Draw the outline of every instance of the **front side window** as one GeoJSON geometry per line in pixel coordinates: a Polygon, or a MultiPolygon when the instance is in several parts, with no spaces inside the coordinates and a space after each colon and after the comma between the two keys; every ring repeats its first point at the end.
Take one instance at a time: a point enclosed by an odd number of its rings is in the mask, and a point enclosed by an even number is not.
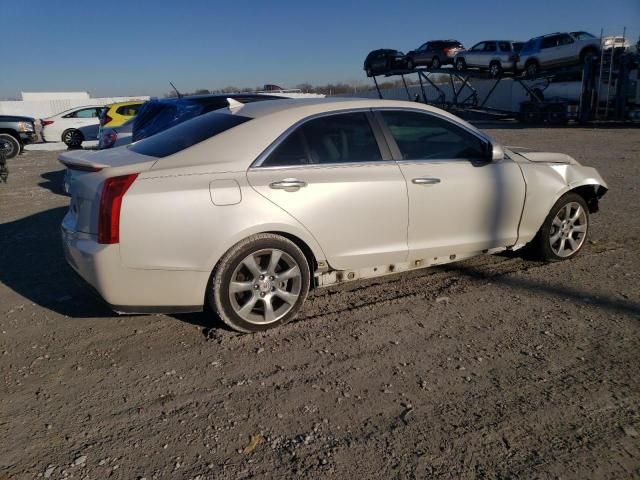
{"type": "Polygon", "coordinates": [[[499,42],[498,44],[500,52],[510,52],[511,50],[511,44],[508,42],[499,42]]]}
{"type": "Polygon", "coordinates": [[[574,43],[574,39],[568,34],[564,34],[559,36],[559,45],[568,45],[574,43]]]}
{"type": "Polygon", "coordinates": [[[159,158],[163,158],[178,152],[251,120],[249,117],[216,112],[212,112],[192,119],[132,144],[128,147],[133,151],[140,154],[159,158]]]}
{"type": "Polygon", "coordinates": [[[320,117],[309,121],[300,126],[281,143],[261,165],[266,166],[288,166],[292,165],[353,163],[377,161],[382,159],[379,148],[372,129],[365,113],[347,113],[320,117]]]}
{"type": "Polygon", "coordinates": [[[543,49],[556,47],[558,44],[558,40],[559,40],[558,36],[551,36],[543,38],[541,48],[543,49]]]}
{"type": "Polygon", "coordinates": [[[471,48],[472,51],[483,51],[485,47],[485,42],[480,42],[471,48]]]}
{"type": "Polygon", "coordinates": [[[417,112],[397,111],[380,111],[381,115],[396,143],[404,160],[439,160],[458,159],[481,160],[487,159],[487,143],[475,135],[449,121],[427,114],[417,112]]]}
{"type": "Polygon", "coordinates": [[[489,52],[494,52],[496,49],[495,42],[486,42],[485,45],[484,51],[489,52]]]}

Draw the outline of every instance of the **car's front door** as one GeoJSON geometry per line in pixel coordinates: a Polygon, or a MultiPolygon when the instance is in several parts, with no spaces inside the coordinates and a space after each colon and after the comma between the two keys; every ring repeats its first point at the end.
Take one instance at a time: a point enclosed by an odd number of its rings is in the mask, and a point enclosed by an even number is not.
{"type": "Polygon", "coordinates": [[[409,227],[408,236],[410,261],[424,259],[429,262],[446,260],[452,255],[468,254],[494,248],[515,245],[518,237],[518,228],[525,197],[525,183],[519,165],[507,157],[498,161],[490,161],[490,143],[465,127],[443,117],[427,113],[407,110],[378,110],[375,117],[382,123],[392,151],[406,179],[409,195],[409,227]]]}
{"type": "Polygon", "coordinates": [[[381,133],[373,129],[371,123],[372,115],[368,110],[312,117],[292,131],[248,170],[248,181],[255,190],[287,212],[305,227],[320,244],[331,266],[336,269],[352,269],[406,261],[407,255],[407,230],[408,220],[406,183],[398,165],[392,158],[381,133]]]}
{"type": "Polygon", "coordinates": [[[485,42],[480,42],[472,47],[469,51],[465,52],[465,61],[468,66],[476,67],[481,66],[480,62],[485,46],[485,42]]]}
{"type": "Polygon", "coordinates": [[[97,138],[99,127],[99,116],[100,108],[93,107],[75,111],[74,122],[74,127],[81,131],[86,140],[94,140],[97,138]]]}

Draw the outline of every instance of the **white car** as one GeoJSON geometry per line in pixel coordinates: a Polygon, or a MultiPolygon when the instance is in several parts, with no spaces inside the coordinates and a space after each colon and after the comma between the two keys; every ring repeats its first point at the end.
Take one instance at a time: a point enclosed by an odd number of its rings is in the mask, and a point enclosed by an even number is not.
{"type": "Polygon", "coordinates": [[[311,288],[442,264],[531,244],[543,259],[554,260],[570,259],[580,251],[587,237],[590,215],[608,188],[598,172],[561,153],[542,153],[502,146],[466,122],[442,110],[418,103],[364,99],[278,100],[242,105],[230,100],[230,107],[205,114],[126,147],[95,152],[81,151],[61,154],[60,162],[77,171],[70,206],[61,226],[66,261],[118,312],[171,312],[200,311],[207,301],[227,324],[242,332],[264,331],[293,319],[311,288]]]}
{"type": "Polygon", "coordinates": [[[81,145],[84,140],[96,140],[98,135],[99,126],[99,115],[103,106],[94,105],[73,108],[62,112],[42,120],[42,135],[45,142],[63,142],[70,147],[77,147],[81,145]]]}

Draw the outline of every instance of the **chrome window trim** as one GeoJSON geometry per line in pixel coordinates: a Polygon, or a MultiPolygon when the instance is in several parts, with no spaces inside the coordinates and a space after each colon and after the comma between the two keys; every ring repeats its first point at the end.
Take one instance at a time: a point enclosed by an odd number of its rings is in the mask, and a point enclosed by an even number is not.
{"type": "Polygon", "coordinates": [[[290,126],[271,143],[252,163],[248,169],[284,169],[306,167],[316,167],[357,165],[370,164],[381,164],[385,162],[390,162],[395,163],[391,152],[382,132],[378,130],[377,122],[374,122],[371,116],[372,107],[360,107],[319,113],[304,117],[290,126]],[[381,161],[345,162],[297,165],[275,166],[262,166],[262,164],[269,155],[276,149],[299,127],[310,121],[319,118],[350,113],[365,113],[376,142],[380,151],[381,161]]]}

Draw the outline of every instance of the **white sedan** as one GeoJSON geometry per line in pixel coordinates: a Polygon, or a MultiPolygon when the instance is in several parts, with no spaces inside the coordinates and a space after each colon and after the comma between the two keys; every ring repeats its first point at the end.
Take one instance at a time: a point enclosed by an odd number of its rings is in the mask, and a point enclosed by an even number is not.
{"type": "Polygon", "coordinates": [[[99,127],[99,115],[103,106],[94,105],[73,108],[62,112],[42,120],[42,135],[45,142],[63,142],[70,147],[77,147],[81,145],[84,140],[96,140],[98,135],[99,127]]]}
{"type": "Polygon", "coordinates": [[[461,119],[439,109],[415,103],[364,99],[328,99],[320,100],[277,100],[243,105],[231,100],[230,107],[203,115],[127,147],[96,152],[71,152],[60,155],[60,162],[76,172],[70,207],[62,223],[63,246],[68,263],[119,313],[200,311],[207,301],[223,321],[238,331],[255,332],[284,324],[298,313],[310,288],[448,263],[485,253],[519,249],[528,243],[545,260],[562,260],[576,256],[586,241],[590,217],[608,187],[595,169],[582,166],[568,155],[503,147],[461,119]]]}

